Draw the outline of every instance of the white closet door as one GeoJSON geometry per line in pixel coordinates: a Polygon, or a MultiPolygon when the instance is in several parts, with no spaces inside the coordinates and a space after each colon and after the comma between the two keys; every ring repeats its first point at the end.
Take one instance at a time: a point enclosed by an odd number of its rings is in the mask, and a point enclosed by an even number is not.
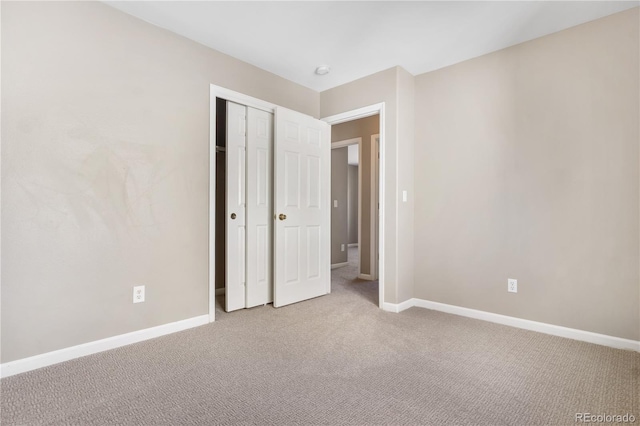
{"type": "Polygon", "coordinates": [[[273,232],[273,206],[272,202],[273,186],[272,166],[273,162],[273,114],[263,111],[248,107],[247,142],[247,265],[246,308],[273,302],[272,258],[273,232]]]}
{"type": "Polygon", "coordinates": [[[324,122],[294,111],[278,107],[275,113],[275,180],[274,184],[275,224],[275,261],[274,306],[278,307],[327,294],[330,290],[330,126],[324,122]]]}
{"type": "Polygon", "coordinates": [[[246,135],[247,107],[231,102],[227,102],[227,118],[226,165],[227,175],[226,208],[226,278],[225,288],[226,312],[245,308],[246,254],[246,168],[246,135]]]}

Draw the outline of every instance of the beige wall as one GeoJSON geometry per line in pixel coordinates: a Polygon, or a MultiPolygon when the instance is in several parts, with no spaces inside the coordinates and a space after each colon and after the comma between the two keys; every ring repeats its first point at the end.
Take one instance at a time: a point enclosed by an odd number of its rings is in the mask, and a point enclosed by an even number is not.
{"type": "Polygon", "coordinates": [[[414,239],[415,233],[414,223],[415,201],[416,195],[414,190],[422,187],[418,184],[414,186],[415,174],[414,176],[415,110],[414,96],[415,92],[415,77],[399,66],[397,76],[397,118],[398,122],[397,133],[397,164],[396,175],[398,192],[397,197],[397,221],[389,222],[388,226],[395,226],[395,231],[399,242],[397,252],[397,282],[401,284],[397,288],[397,299],[399,303],[414,297],[415,255],[414,239]],[[402,197],[402,190],[407,192],[406,202],[402,197]]]}
{"type": "Polygon", "coordinates": [[[1,361],[5,362],[120,334],[208,313],[209,83],[215,84],[318,117],[319,94],[96,2],[2,2],[2,252],[1,361]],[[146,285],[146,303],[132,305],[132,286],[146,285]]]}
{"type": "Polygon", "coordinates": [[[361,216],[362,226],[360,254],[360,258],[361,273],[371,275],[371,233],[370,229],[371,225],[371,209],[372,195],[375,190],[372,186],[371,178],[372,156],[371,136],[379,133],[379,115],[376,115],[339,124],[332,126],[332,131],[331,138],[332,142],[337,142],[357,138],[362,138],[362,149],[359,160],[363,178],[362,187],[362,209],[361,216]]]}
{"type": "Polygon", "coordinates": [[[416,126],[415,167],[416,196],[415,249],[417,255],[415,297],[635,340],[640,340],[639,283],[639,17],[637,8],[440,70],[416,77],[416,126]],[[518,278],[518,294],[507,293],[507,278],[518,278]]]}
{"type": "Polygon", "coordinates": [[[348,151],[347,147],[331,149],[331,152],[331,239],[331,261],[332,265],[347,262],[348,258],[348,251],[347,249],[348,241],[348,162],[347,164],[348,151]],[[344,245],[344,251],[342,251],[342,245],[344,245]],[[334,205],[337,200],[337,207],[334,205]]]}
{"type": "Polygon", "coordinates": [[[414,142],[411,136],[412,130],[399,132],[399,123],[414,125],[410,115],[405,106],[410,104],[410,97],[406,92],[413,78],[398,66],[320,93],[320,117],[326,117],[382,102],[385,103],[384,133],[383,137],[384,151],[383,160],[386,174],[384,180],[385,225],[384,246],[385,263],[384,274],[384,303],[399,303],[411,298],[413,294],[413,269],[399,272],[400,256],[413,256],[414,243],[413,242],[412,223],[400,223],[396,226],[397,218],[411,215],[410,203],[402,203],[399,197],[403,188],[410,191],[410,200],[413,196],[413,168],[404,164],[399,168],[398,160],[401,156],[404,160],[406,155],[399,155],[399,146],[410,150],[414,142]],[[399,185],[407,185],[406,189],[399,185]]]}

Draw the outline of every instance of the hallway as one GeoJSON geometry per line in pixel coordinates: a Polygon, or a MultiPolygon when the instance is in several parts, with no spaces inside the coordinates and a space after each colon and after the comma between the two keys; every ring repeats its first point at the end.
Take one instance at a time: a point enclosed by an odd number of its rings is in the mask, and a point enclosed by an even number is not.
{"type": "Polygon", "coordinates": [[[370,281],[359,279],[358,274],[359,247],[348,247],[348,265],[332,270],[332,293],[340,294],[344,292],[351,293],[378,306],[378,281],[370,281]]]}

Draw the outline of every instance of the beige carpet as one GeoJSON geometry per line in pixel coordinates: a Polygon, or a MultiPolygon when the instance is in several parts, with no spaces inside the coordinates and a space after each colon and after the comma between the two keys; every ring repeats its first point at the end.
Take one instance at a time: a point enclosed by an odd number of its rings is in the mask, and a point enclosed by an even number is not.
{"type": "Polygon", "coordinates": [[[377,309],[377,284],[355,279],[355,249],[350,254],[352,265],[333,271],[333,294],[276,310],[269,306],[227,314],[219,312],[216,323],[1,380],[1,425],[73,424],[78,425],[183,425],[235,424],[284,425],[294,424],[497,425],[574,424],[575,412],[618,414],[633,413],[640,424],[640,354],[550,336],[417,308],[396,315],[377,309]]]}

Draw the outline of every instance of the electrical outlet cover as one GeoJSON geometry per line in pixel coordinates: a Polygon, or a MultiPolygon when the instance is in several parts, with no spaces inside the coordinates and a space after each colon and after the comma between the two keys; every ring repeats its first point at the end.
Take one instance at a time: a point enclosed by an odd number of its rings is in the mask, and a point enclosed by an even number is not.
{"type": "Polygon", "coordinates": [[[145,301],[145,286],[134,286],[133,289],[133,303],[140,303],[145,301]]]}
{"type": "Polygon", "coordinates": [[[508,279],[508,292],[518,293],[517,292],[517,280],[515,279],[508,279]]]}

